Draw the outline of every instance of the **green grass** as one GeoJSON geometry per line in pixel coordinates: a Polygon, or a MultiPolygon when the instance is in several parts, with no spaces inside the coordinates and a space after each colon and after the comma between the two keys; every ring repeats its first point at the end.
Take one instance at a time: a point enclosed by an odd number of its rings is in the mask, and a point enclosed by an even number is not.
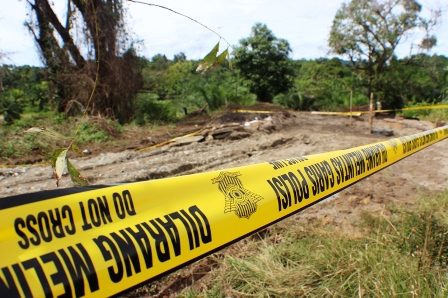
{"type": "Polygon", "coordinates": [[[66,137],[73,137],[78,129],[75,144],[79,146],[88,143],[100,143],[113,140],[118,135],[123,132],[123,128],[115,122],[101,117],[89,117],[86,121],[79,117],[66,117],[62,114],[58,114],[53,112],[42,112],[40,113],[31,113],[23,114],[21,118],[10,125],[0,124],[0,134],[2,142],[0,142],[0,162],[7,163],[9,159],[18,158],[32,154],[38,151],[49,153],[58,147],[64,147],[69,145],[69,141],[55,138],[51,138],[42,134],[32,134],[24,132],[29,128],[34,127],[50,129],[66,137]]]}
{"type": "Polygon", "coordinates": [[[222,260],[218,269],[211,273],[213,282],[206,291],[199,292],[187,289],[179,297],[412,297],[448,297],[448,272],[447,268],[448,244],[448,192],[438,196],[421,197],[418,201],[418,207],[411,211],[402,207],[390,206],[395,211],[391,217],[377,216],[365,213],[357,224],[360,233],[355,237],[336,228],[311,225],[306,227],[295,224],[293,218],[269,228],[265,237],[254,241],[246,252],[238,255],[226,255],[222,260]]]}
{"type": "MultiPolygon", "coordinates": [[[[424,120],[436,123],[436,122],[443,121],[448,121],[448,109],[423,109],[419,110],[405,110],[400,113],[400,115],[401,115],[408,118],[417,118],[421,120],[424,120]]],[[[432,104],[425,102],[420,102],[422,103],[412,104],[406,105],[406,108],[419,107],[425,106],[432,105],[432,104]]],[[[436,105],[443,104],[447,104],[447,102],[442,102],[436,105]]]]}

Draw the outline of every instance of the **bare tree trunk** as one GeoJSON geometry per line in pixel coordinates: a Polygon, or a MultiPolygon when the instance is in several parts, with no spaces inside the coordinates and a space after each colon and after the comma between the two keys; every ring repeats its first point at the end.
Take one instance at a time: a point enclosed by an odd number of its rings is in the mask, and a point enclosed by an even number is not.
{"type": "Polygon", "coordinates": [[[133,102],[138,90],[142,85],[141,67],[138,62],[138,58],[132,48],[120,54],[118,50],[124,42],[120,34],[124,34],[122,0],[67,0],[67,18],[64,26],[58,18],[48,0],[29,0],[28,2],[35,16],[35,20],[28,21],[27,26],[34,36],[44,62],[48,68],[49,78],[56,100],[59,112],[66,111],[74,100],[88,108],[88,112],[92,114],[100,114],[118,119],[122,122],[129,121],[133,115],[133,102]],[[75,33],[83,43],[77,46],[71,34],[74,29],[71,24],[83,22],[85,30],[75,33]],[[96,82],[97,86],[92,102],[88,100],[96,82]],[[90,49],[90,54],[80,54],[90,49]],[[75,21],[74,16],[79,17],[75,21]]]}

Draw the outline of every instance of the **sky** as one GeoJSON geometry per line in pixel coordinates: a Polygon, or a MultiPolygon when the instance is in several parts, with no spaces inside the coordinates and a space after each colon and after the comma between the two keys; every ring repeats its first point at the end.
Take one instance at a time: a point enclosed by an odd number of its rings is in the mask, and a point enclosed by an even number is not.
{"type": "MultiPolygon", "coordinates": [[[[203,24],[223,37],[226,41],[221,40],[221,51],[228,45],[237,46],[240,40],[249,36],[254,25],[259,22],[267,25],[276,37],[286,39],[292,48],[291,58],[296,59],[314,59],[324,57],[330,57],[327,42],[333,19],[344,0],[187,0],[140,0],[140,1],[164,6],[187,16],[203,24]]],[[[220,39],[217,35],[192,20],[164,9],[127,1],[124,6],[128,9],[128,27],[133,39],[139,41],[139,54],[149,59],[157,54],[164,54],[171,60],[175,54],[182,52],[190,59],[202,59],[220,39]]],[[[0,63],[19,65],[27,65],[42,66],[33,38],[24,25],[28,10],[26,0],[2,0],[0,11],[0,53],[4,54],[0,63]]],[[[437,46],[428,53],[448,56],[448,0],[421,0],[422,8],[443,8],[443,13],[435,32],[438,39],[437,46]]],[[[411,42],[418,43],[421,37],[416,34],[399,47],[396,53],[400,57],[408,56],[411,42]]],[[[54,0],[49,3],[55,3],[57,11],[63,12],[62,3],[67,3],[62,0],[54,0]]],[[[59,18],[64,19],[62,12],[59,18]]]]}

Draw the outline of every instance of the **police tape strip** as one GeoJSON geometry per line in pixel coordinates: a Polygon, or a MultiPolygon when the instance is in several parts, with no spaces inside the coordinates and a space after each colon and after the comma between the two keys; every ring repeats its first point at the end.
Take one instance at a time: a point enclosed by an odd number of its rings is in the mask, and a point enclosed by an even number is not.
{"type": "MultiPolygon", "coordinates": [[[[419,110],[440,109],[447,109],[448,105],[433,105],[429,106],[420,106],[404,108],[399,109],[377,110],[373,110],[374,113],[380,113],[395,112],[406,111],[419,110]]],[[[335,115],[350,116],[350,114],[353,116],[361,116],[361,114],[370,114],[370,111],[363,111],[341,112],[334,112],[316,111],[312,111],[311,114],[316,115],[335,115]]]]}
{"type": "Polygon", "coordinates": [[[340,116],[338,115],[345,116],[352,116],[357,117],[361,116],[361,112],[332,112],[316,111],[312,111],[311,114],[314,115],[335,115],[340,116]]]}
{"type": "MultiPolygon", "coordinates": [[[[433,105],[429,106],[419,106],[404,108],[392,110],[374,110],[374,112],[384,112],[401,111],[406,111],[419,110],[438,109],[447,109],[448,107],[448,105],[433,105]]],[[[363,112],[366,113],[371,113],[369,112],[363,112]]]]}
{"type": "Polygon", "coordinates": [[[236,109],[231,111],[234,113],[247,113],[264,114],[269,114],[282,113],[282,111],[275,111],[257,110],[250,110],[240,109],[236,109]]]}
{"type": "MultiPolygon", "coordinates": [[[[429,106],[418,106],[405,108],[397,109],[392,109],[384,110],[386,109],[378,110],[373,110],[374,113],[379,113],[396,112],[405,111],[420,110],[439,109],[447,109],[448,107],[448,105],[433,105],[429,106]]],[[[369,111],[356,111],[363,114],[368,114],[371,112],[369,111]]]]}
{"type": "MultiPolygon", "coordinates": [[[[432,105],[428,106],[420,106],[397,109],[379,110],[375,110],[372,112],[379,113],[395,112],[402,111],[422,110],[435,109],[447,109],[448,105],[432,105]]],[[[336,112],[316,111],[311,111],[310,113],[314,115],[331,115],[354,116],[361,116],[361,114],[369,114],[371,111],[363,111],[341,112],[336,112]]],[[[240,110],[233,110],[233,112],[238,113],[264,113],[269,114],[280,113],[278,112],[270,111],[240,110]]],[[[304,111],[305,113],[309,112],[304,111]]]]}
{"type": "Polygon", "coordinates": [[[314,204],[424,148],[448,137],[448,127],[442,127],[412,135],[349,149],[320,154],[273,161],[253,165],[172,178],[110,186],[99,186],[88,188],[72,188],[22,195],[0,199],[0,297],[98,297],[115,296],[142,285],[214,252],[314,204]]]}

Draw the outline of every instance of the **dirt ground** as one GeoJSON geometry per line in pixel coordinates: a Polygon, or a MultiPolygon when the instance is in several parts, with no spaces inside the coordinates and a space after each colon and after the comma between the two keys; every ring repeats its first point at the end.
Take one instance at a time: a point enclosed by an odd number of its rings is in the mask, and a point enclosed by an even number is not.
{"type": "MultiPolygon", "coordinates": [[[[313,154],[363,145],[419,132],[434,128],[434,123],[416,120],[386,117],[377,117],[373,123],[373,128],[378,131],[393,132],[393,136],[386,136],[382,134],[370,134],[368,116],[354,117],[351,122],[348,116],[325,116],[289,111],[269,105],[250,108],[253,110],[268,109],[275,112],[269,114],[261,113],[227,113],[215,119],[206,115],[187,118],[173,128],[155,132],[147,131],[146,135],[138,134],[131,135],[116,148],[107,148],[112,152],[106,152],[98,148],[91,149],[92,155],[76,159],[73,162],[87,179],[93,184],[107,184],[148,180],[222,169],[274,160],[313,154]],[[193,136],[182,138],[154,148],[148,148],[153,145],[200,129],[204,129],[193,136]]],[[[320,221],[324,224],[330,223],[345,229],[347,221],[352,220],[364,211],[375,213],[383,212],[386,204],[394,201],[412,204],[412,200],[420,193],[439,192],[448,189],[448,141],[444,140],[429,147],[340,192],[329,201],[320,203],[296,215],[298,222],[320,221]]],[[[57,188],[50,167],[34,165],[0,168],[0,198],[19,194],[57,188]]],[[[138,291],[131,294],[135,297],[169,297],[195,279],[201,279],[213,264],[212,258],[208,258],[187,267],[180,273],[173,273],[170,278],[146,288],[144,292],[138,291]],[[138,293],[149,293],[154,296],[146,296],[138,293]]],[[[60,187],[72,187],[68,177],[63,177],[60,187]]]]}

